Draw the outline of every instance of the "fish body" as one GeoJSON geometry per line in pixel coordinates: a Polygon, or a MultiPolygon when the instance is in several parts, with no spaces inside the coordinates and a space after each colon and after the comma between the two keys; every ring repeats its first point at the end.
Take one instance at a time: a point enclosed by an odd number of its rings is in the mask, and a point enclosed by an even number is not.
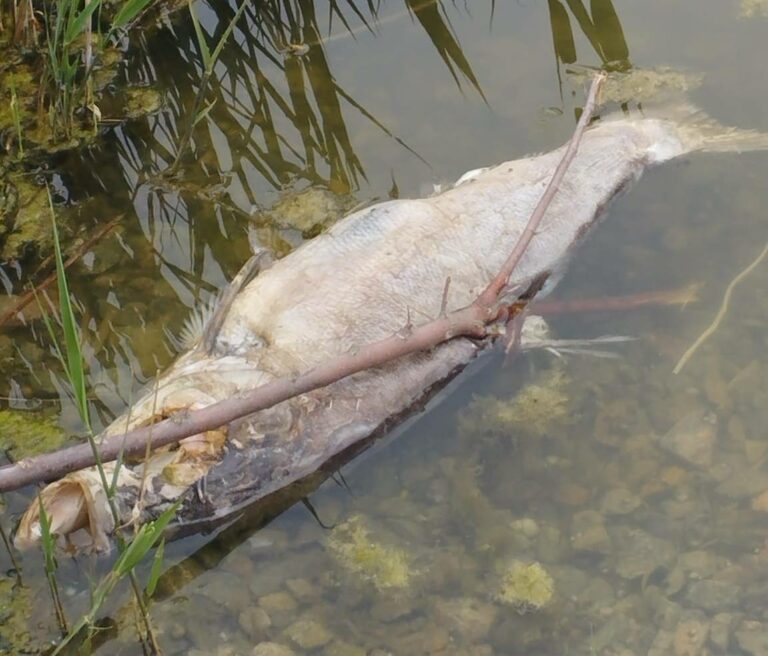
{"type": "MultiPolygon", "coordinates": [[[[563,155],[564,147],[545,154],[514,160],[466,174],[453,188],[428,198],[385,202],[354,213],[259,274],[238,291],[208,348],[196,348],[179,358],[133,408],[105,431],[110,436],[175,413],[210,405],[276,379],[296,375],[320,363],[438,317],[443,309],[450,311],[467,306],[481,293],[511,252],[563,155]]],[[[202,527],[227,518],[245,507],[309,475],[343,451],[391,425],[469,363],[488,344],[458,337],[427,352],[414,354],[297,397],[213,431],[183,440],[178,449],[156,452],[146,462],[120,468],[117,499],[121,518],[152,518],[181,497],[176,523],[202,527]]],[[[654,117],[605,119],[587,130],[541,225],[510,280],[511,287],[557,276],[572,248],[603,213],[609,202],[636,181],[647,167],[696,150],[733,151],[768,147],[766,134],[724,128],[685,107],[654,117]]],[[[59,533],[72,536],[79,531],[83,549],[106,549],[113,526],[91,474],[76,472],[46,487],[41,496],[59,533]],[[76,488],[83,494],[77,512],[62,510],[61,498],[76,488]]],[[[22,520],[16,539],[23,545],[40,535],[35,502],[22,520]]]]}

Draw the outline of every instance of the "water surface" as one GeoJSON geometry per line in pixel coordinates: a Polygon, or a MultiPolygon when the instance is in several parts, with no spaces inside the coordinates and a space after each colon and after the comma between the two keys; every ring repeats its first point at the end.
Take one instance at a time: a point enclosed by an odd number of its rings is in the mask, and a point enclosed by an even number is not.
{"type": "MultiPolygon", "coordinates": [[[[768,415],[765,357],[768,268],[761,266],[737,288],[722,326],[677,376],[671,372],[678,359],[714,317],[728,283],[761,251],[766,239],[768,153],[695,155],[654,170],[620,201],[575,257],[555,296],[564,299],[595,298],[699,285],[699,301],[684,306],[553,316],[551,329],[558,337],[636,336],[614,359],[535,353],[506,362],[498,353],[474,367],[428,408],[276,518],[246,518],[216,535],[190,537],[168,546],[168,567],[152,611],[166,654],[251,654],[262,641],[282,644],[297,654],[357,655],[481,654],[763,654],[768,638],[766,563],[768,415]],[[543,608],[525,613],[501,600],[506,573],[515,562],[540,564],[553,580],[554,596],[543,608]],[[377,558],[404,567],[405,578],[359,566],[344,548],[361,536],[377,558]]],[[[202,74],[193,29],[184,11],[136,40],[123,74],[162,93],[163,107],[149,117],[117,126],[95,148],[57,161],[59,197],[86,226],[120,217],[119,228],[71,270],[71,287],[81,306],[95,410],[106,423],[175,355],[168,334],[177,335],[188,309],[212,296],[249,257],[248,230],[282,254],[323,228],[297,223],[278,203],[306,188],[329,190],[347,204],[422,195],[471,169],[558,146],[573,132],[589,70],[605,68],[628,82],[611,109],[635,111],[680,92],[724,123],[768,130],[764,38],[768,17],[734,1],[631,2],[622,0],[443,3],[413,0],[356,4],[301,1],[273,3],[281,12],[249,10],[216,68],[207,118],[198,125],[178,178],[161,182],[156,173],[172,161],[202,74]]],[[[78,430],[44,331],[36,324],[6,329],[5,395],[58,412],[64,428],[78,430]]],[[[12,572],[3,581],[1,606],[33,651],[57,636],[38,553],[20,554],[24,586],[13,589],[12,572]]],[[[93,648],[100,654],[140,654],[127,593],[113,599],[93,648]]],[[[102,560],[62,561],[62,585],[72,618],[88,604],[88,577],[107,566],[102,560]]],[[[235,6],[200,2],[198,11],[208,33],[220,32],[235,6]]],[[[6,529],[31,494],[7,496],[6,529]]],[[[4,551],[1,570],[13,567],[4,551]]]]}

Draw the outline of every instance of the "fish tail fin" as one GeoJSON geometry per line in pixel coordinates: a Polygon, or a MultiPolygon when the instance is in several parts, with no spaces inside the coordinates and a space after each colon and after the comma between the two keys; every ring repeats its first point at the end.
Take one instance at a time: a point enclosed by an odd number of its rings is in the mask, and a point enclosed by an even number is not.
{"type": "Polygon", "coordinates": [[[684,151],[727,152],[739,153],[750,151],[768,150],[768,132],[727,126],[722,124],[691,103],[680,102],[661,106],[644,113],[649,117],[674,123],[676,135],[682,143],[684,151]]]}
{"type": "Polygon", "coordinates": [[[768,150],[768,132],[761,132],[756,130],[719,126],[720,131],[716,133],[703,134],[703,143],[701,150],[709,152],[742,152],[768,150]]]}

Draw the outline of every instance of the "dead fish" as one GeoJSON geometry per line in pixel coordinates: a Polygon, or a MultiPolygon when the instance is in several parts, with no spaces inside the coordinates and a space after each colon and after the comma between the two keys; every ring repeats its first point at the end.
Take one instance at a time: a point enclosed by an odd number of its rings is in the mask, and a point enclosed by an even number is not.
{"type": "MultiPolygon", "coordinates": [[[[107,428],[109,436],[231,397],[276,379],[296,375],[324,361],[397,333],[407,324],[430,320],[441,314],[447,277],[451,278],[446,297],[448,312],[468,305],[483,290],[513,248],[564,152],[564,148],[466,173],[454,187],[429,198],[383,202],[351,214],[324,233],[272,265],[252,261],[229,292],[228,301],[214,315],[196,346],[177,360],[131,410],[107,428]]],[[[145,462],[123,465],[118,472],[117,503],[121,523],[150,519],[181,498],[175,523],[194,529],[211,526],[318,470],[332,458],[395,423],[468,364],[487,344],[459,337],[425,353],[414,354],[287,401],[216,430],[184,439],[176,448],[158,450],[145,462]]],[[[694,151],[733,152],[768,148],[768,134],[723,127],[690,106],[679,106],[641,117],[616,116],[597,122],[587,131],[542,224],[514,274],[510,285],[524,289],[546,277],[556,278],[573,247],[602,214],[611,200],[637,180],[645,168],[694,151]]],[[[114,524],[93,471],[80,471],[47,486],[40,495],[56,532],[82,550],[107,550],[114,524]]],[[[16,537],[18,547],[39,541],[38,503],[34,501],[22,519],[16,537]]],[[[106,475],[111,479],[115,465],[110,464],[106,475]]]]}

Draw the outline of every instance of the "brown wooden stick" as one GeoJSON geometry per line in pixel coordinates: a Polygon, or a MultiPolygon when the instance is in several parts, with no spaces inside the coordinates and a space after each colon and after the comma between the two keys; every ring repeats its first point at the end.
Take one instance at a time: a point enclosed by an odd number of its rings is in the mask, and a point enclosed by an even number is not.
{"type": "Polygon", "coordinates": [[[559,187],[571,162],[575,156],[584,131],[588,125],[593,115],[598,93],[605,79],[605,73],[599,73],[593,80],[587,100],[572,137],[568,144],[565,152],[554,173],[552,178],[528,221],[524,230],[508,258],[498,273],[481,295],[478,300],[481,304],[490,305],[494,303],[506,286],[512,274],[535,235],[543,218],[559,187]]]}
{"type": "Polygon", "coordinates": [[[676,289],[645,292],[620,296],[609,296],[594,298],[590,298],[555,300],[532,300],[529,309],[530,313],[546,316],[561,314],[591,312],[618,311],[626,310],[653,305],[663,305],[668,306],[675,305],[684,306],[697,300],[698,285],[694,284],[676,289]]]}
{"type": "MultiPolygon", "coordinates": [[[[411,353],[430,349],[457,336],[480,338],[486,337],[487,328],[499,317],[500,309],[495,307],[499,296],[533,236],[569,165],[575,154],[584,130],[594,111],[597,95],[605,77],[599,74],[592,82],[583,113],[562,160],[534,211],[520,240],[496,277],[473,303],[466,307],[413,329],[405,335],[399,334],[361,347],[356,353],[341,355],[294,378],[279,379],[256,388],[240,397],[230,398],[184,415],[177,415],[153,425],[103,439],[98,451],[103,462],[113,461],[120,452],[126,457],[144,452],[148,444],[155,448],[171,444],[191,435],[221,427],[236,419],[249,415],[301,394],[326,386],[350,375],[379,366],[411,353]]],[[[25,459],[0,469],[0,492],[12,490],[31,483],[59,478],[65,474],[95,464],[89,444],[80,445],[25,459]]]]}

